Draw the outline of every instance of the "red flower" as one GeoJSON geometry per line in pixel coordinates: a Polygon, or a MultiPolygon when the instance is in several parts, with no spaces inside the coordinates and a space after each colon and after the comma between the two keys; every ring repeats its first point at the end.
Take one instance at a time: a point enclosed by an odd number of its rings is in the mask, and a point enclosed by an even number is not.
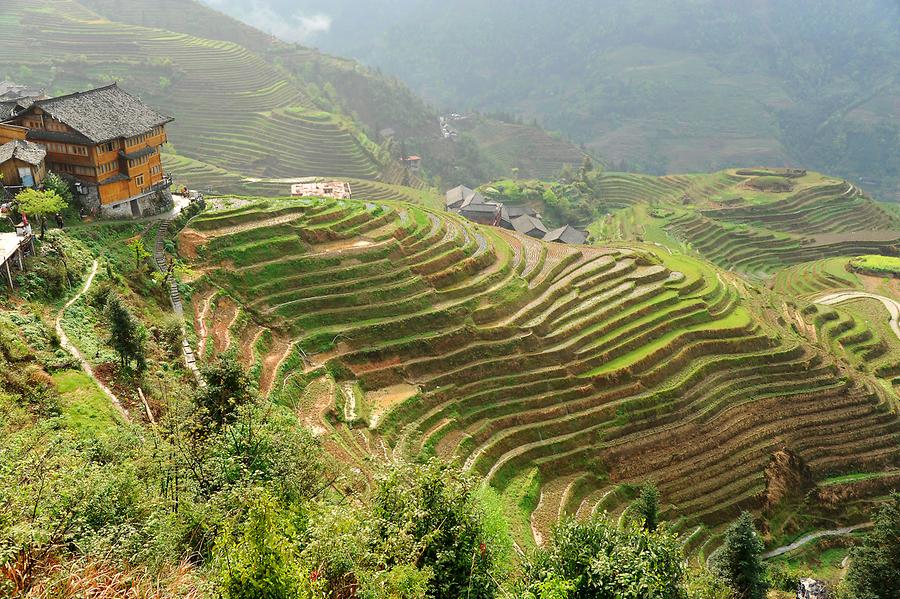
{"type": "Polygon", "coordinates": [[[310,572],[310,579],[312,582],[316,582],[319,578],[319,572],[316,570],[314,570],[310,572]]]}
{"type": "Polygon", "coordinates": [[[486,547],[485,543],[481,542],[479,548],[482,556],[484,555],[486,551],[486,547]]]}

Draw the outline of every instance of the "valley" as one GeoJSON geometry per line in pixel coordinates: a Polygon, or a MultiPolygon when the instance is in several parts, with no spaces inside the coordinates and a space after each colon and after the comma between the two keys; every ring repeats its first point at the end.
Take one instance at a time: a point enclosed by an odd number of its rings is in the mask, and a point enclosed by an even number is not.
{"type": "MultiPolygon", "coordinates": [[[[684,23],[669,4],[642,18],[645,2],[618,7],[615,21],[582,6],[618,47],[605,52],[576,36],[583,25],[564,14],[576,51],[561,69],[557,50],[538,56],[560,23],[549,7],[527,6],[471,46],[485,50],[479,71],[445,70],[430,92],[459,107],[431,106],[402,81],[368,65],[275,37],[194,0],[6,0],[0,9],[0,314],[0,596],[39,598],[379,599],[641,597],[672,599],[788,599],[804,589],[826,587],[841,599],[890,599],[900,512],[900,207],[893,200],[892,129],[882,97],[896,86],[860,67],[837,95],[810,101],[803,95],[859,62],[857,52],[827,73],[803,66],[829,62],[816,53],[781,60],[793,45],[773,49],[751,69],[733,61],[760,51],[704,0],[683,10],[718,28],[684,28],[698,37],[676,51],[647,41],[684,23]],[[544,9],[527,52],[514,50],[523,15],[544,9]],[[841,137],[867,109],[883,147],[871,150],[872,127],[841,137]],[[627,44],[617,36],[638,17],[646,30],[627,44]],[[743,44],[743,54],[700,52],[725,41],[743,44]],[[797,150],[798,139],[823,144],[837,134],[841,144],[797,150]],[[508,74],[491,70],[495,54],[509,56],[508,74]],[[875,170],[852,166],[874,154],[885,158],[875,170]],[[797,160],[840,168],[819,172],[791,164],[797,160]],[[802,128],[792,120],[801,104],[810,107],[802,128]],[[517,73],[533,70],[527,91],[517,73]],[[809,132],[826,107],[833,115],[809,132]],[[585,59],[597,72],[577,76],[585,59]],[[466,102],[447,90],[467,89],[466,102]]],[[[749,24],[776,40],[799,7],[749,24]]],[[[482,32],[496,9],[459,0],[459,14],[485,15],[471,30],[482,32]]],[[[427,34],[435,23],[413,29],[379,55],[391,56],[427,34]]],[[[307,0],[279,28],[310,25],[307,0]]],[[[408,58],[409,68],[430,57],[436,70],[446,59],[429,50],[408,58]]],[[[829,2],[821,14],[827,25],[842,10],[829,2]]],[[[276,14],[266,2],[252,5],[264,18],[276,14]]],[[[435,8],[402,2],[412,16],[435,8]]],[[[881,53],[871,52],[871,70],[881,72],[881,53]]],[[[363,21],[381,1],[352,13],[363,21]]],[[[331,7],[346,17],[346,0],[331,7]]]]}

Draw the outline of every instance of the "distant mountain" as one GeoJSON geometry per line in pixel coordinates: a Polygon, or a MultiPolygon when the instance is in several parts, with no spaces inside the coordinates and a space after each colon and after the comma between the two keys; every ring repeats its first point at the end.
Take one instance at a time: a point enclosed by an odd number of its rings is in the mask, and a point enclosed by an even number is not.
{"type": "MultiPolygon", "coordinates": [[[[298,24],[314,17],[324,26],[312,31],[295,25],[292,31],[328,51],[352,56],[400,77],[435,104],[459,110],[508,111],[559,130],[614,163],[657,173],[712,169],[739,164],[801,165],[843,175],[885,199],[900,199],[900,4],[895,0],[811,0],[734,2],[727,0],[571,0],[563,5],[553,1],[401,0],[270,0],[271,11],[298,24]]],[[[237,0],[210,0],[225,9],[239,12],[237,0]]]]}
{"type": "MultiPolygon", "coordinates": [[[[335,176],[356,180],[356,189],[367,189],[373,197],[396,194],[395,187],[373,190],[371,182],[423,187],[416,173],[405,172],[398,159],[405,153],[422,155],[426,182],[479,184],[495,176],[507,176],[520,165],[481,151],[473,135],[451,141],[441,134],[438,114],[402,83],[347,59],[336,58],[274,37],[192,0],[11,0],[0,5],[0,77],[45,88],[54,95],[117,81],[175,119],[166,156],[167,167],[191,184],[201,180],[204,187],[231,192],[286,193],[285,179],[309,176],[335,176]]],[[[569,163],[581,163],[582,151],[533,127],[528,129],[542,141],[532,145],[521,162],[533,176],[561,168],[560,155],[569,163]]]]}

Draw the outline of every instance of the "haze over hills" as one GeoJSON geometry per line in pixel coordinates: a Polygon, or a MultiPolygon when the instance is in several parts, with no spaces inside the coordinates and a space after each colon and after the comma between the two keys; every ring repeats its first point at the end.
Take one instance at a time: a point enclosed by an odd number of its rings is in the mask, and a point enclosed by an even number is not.
{"type": "MultiPolygon", "coordinates": [[[[181,125],[172,133],[167,161],[173,172],[199,176],[202,182],[214,183],[220,170],[243,178],[278,180],[309,176],[339,176],[356,180],[359,191],[377,187],[377,182],[422,185],[415,176],[404,172],[397,160],[406,152],[423,156],[427,176],[441,177],[448,184],[482,182],[518,167],[534,176],[555,174],[565,162],[580,163],[581,151],[532,127],[514,127],[531,137],[524,156],[494,151],[495,142],[503,146],[505,137],[491,132],[504,124],[485,120],[482,136],[450,141],[442,137],[437,114],[399,82],[365,69],[351,60],[339,59],[280,41],[191,0],[84,0],[42,0],[30,3],[14,0],[0,6],[0,35],[10,42],[4,45],[2,76],[44,87],[55,95],[115,81],[148,100],[165,106],[181,125]],[[394,130],[392,142],[379,133],[384,129],[394,130]],[[28,46],[31,52],[15,51],[28,46]]],[[[216,187],[219,191],[288,190],[283,182],[278,187],[244,182],[238,187],[216,187]]],[[[383,188],[376,196],[394,193],[383,188]]]]}
{"type": "MultiPolygon", "coordinates": [[[[433,103],[458,110],[506,111],[539,120],[550,129],[562,131],[614,165],[623,160],[630,169],[657,174],[702,171],[751,164],[803,166],[843,176],[885,199],[900,199],[900,78],[900,7],[894,0],[757,2],[705,0],[694,3],[620,0],[567,2],[563,11],[556,2],[439,2],[431,0],[399,2],[303,1],[270,0],[264,4],[281,16],[323,15],[329,17],[329,28],[307,34],[306,41],[335,53],[352,56],[400,77],[433,103]]],[[[216,0],[216,5],[241,15],[240,2],[216,0]]]]}

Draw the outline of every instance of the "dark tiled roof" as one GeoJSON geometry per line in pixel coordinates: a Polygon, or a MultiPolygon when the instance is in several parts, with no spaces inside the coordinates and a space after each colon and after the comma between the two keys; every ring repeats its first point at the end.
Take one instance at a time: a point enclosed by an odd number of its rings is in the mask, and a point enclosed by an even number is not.
{"type": "Polygon", "coordinates": [[[23,162],[33,165],[38,165],[46,158],[46,150],[40,145],[25,141],[15,140],[0,146],[0,164],[4,163],[14,158],[23,162]]]}
{"type": "Polygon", "coordinates": [[[484,196],[474,190],[472,193],[468,195],[462,205],[462,209],[472,205],[496,204],[491,202],[487,202],[484,196]]]}
{"type": "Polygon", "coordinates": [[[170,122],[172,118],[159,113],[121,89],[115,83],[109,86],[50,99],[36,101],[35,105],[83,135],[94,143],[100,143],[122,137],[132,137],[146,132],[157,126],[170,122]]]}
{"type": "Polygon", "coordinates": [[[473,192],[475,191],[467,187],[461,185],[447,191],[445,197],[445,205],[449,207],[451,206],[455,206],[464,202],[473,192]]]}
{"type": "Polygon", "coordinates": [[[89,145],[93,143],[92,140],[78,133],[62,132],[33,129],[27,131],[27,139],[46,141],[70,143],[89,145]]]}
{"type": "Polygon", "coordinates": [[[536,216],[537,213],[532,209],[526,206],[503,204],[501,212],[501,220],[509,223],[513,219],[523,215],[536,216]]]}
{"type": "Polygon", "coordinates": [[[14,101],[0,101],[0,121],[6,120],[12,117],[12,113],[15,108],[17,103],[13,100],[14,101]]]}
{"type": "Polygon", "coordinates": [[[113,176],[105,180],[99,181],[99,184],[106,184],[116,182],[127,181],[131,179],[128,175],[122,173],[118,173],[113,176]]]}
{"type": "Polygon", "coordinates": [[[462,207],[459,212],[463,214],[467,212],[474,213],[494,213],[498,210],[498,206],[496,204],[480,203],[472,203],[462,207]]]}
{"type": "Polygon", "coordinates": [[[543,239],[546,241],[559,242],[569,244],[583,244],[587,238],[587,234],[568,225],[566,225],[548,232],[543,239]]]}
{"type": "Polygon", "coordinates": [[[119,155],[129,160],[133,160],[138,159],[144,156],[152,155],[156,152],[155,148],[148,146],[137,151],[131,153],[127,153],[120,150],[119,155]]]}
{"type": "Polygon", "coordinates": [[[526,214],[513,219],[512,219],[511,223],[515,231],[522,233],[529,234],[536,231],[545,234],[547,233],[547,229],[539,219],[526,214]]]}

